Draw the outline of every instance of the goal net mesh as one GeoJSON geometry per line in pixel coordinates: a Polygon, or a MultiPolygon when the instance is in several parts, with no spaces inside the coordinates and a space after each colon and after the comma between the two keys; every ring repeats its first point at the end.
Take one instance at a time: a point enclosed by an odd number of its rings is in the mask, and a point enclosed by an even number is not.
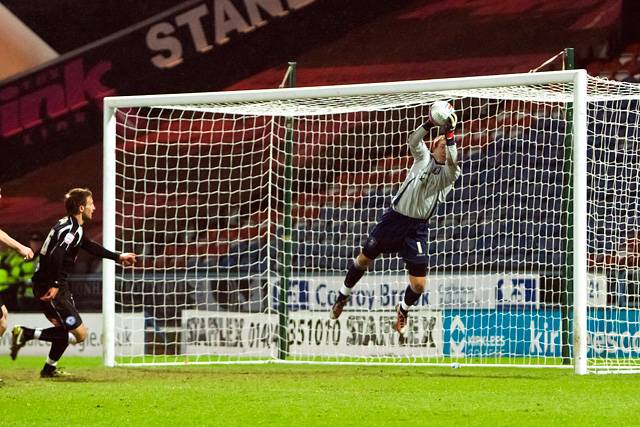
{"type": "MultiPolygon", "coordinates": [[[[120,364],[236,362],[270,360],[326,362],[399,363],[563,366],[572,360],[573,287],[572,274],[572,83],[326,98],[121,108],[116,110],[116,250],[142,254],[137,268],[116,271],[116,362],[120,364]],[[348,265],[398,189],[413,161],[405,141],[428,115],[428,106],[435,100],[450,100],[458,114],[457,140],[462,174],[429,223],[427,290],[410,313],[408,331],[403,339],[394,331],[395,305],[401,301],[408,279],[403,261],[395,254],[381,255],[355,288],[350,303],[337,322],[328,318],[348,265]]],[[[637,258],[640,248],[640,214],[638,205],[640,90],[634,85],[589,78],[588,112],[588,357],[591,368],[612,370],[640,368],[640,295],[637,258]]]]}

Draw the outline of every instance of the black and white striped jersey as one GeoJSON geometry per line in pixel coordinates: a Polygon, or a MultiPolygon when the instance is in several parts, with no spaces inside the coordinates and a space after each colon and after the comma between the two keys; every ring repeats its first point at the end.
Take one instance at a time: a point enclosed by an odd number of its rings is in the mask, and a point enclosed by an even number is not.
{"type": "Polygon", "coordinates": [[[111,259],[119,262],[119,255],[106,249],[99,244],[85,237],[83,228],[74,217],[68,216],[59,220],[57,224],[50,230],[39,253],[39,264],[32,279],[34,283],[45,284],[51,287],[58,287],[66,284],[68,272],[72,269],[77,257],[80,248],[97,257],[111,259]]]}

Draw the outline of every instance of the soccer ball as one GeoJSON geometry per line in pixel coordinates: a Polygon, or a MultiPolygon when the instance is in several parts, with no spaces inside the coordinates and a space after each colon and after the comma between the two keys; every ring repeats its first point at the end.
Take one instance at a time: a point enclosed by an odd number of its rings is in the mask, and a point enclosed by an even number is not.
{"type": "Polygon", "coordinates": [[[447,120],[455,111],[452,105],[445,101],[436,101],[431,105],[429,113],[432,123],[438,126],[443,126],[446,124],[447,120]]]}

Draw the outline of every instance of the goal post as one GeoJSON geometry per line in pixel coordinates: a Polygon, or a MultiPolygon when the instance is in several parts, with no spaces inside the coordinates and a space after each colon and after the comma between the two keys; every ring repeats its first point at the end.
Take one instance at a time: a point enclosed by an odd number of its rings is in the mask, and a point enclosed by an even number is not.
{"type": "MultiPolygon", "coordinates": [[[[115,219],[116,213],[116,149],[116,120],[113,109],[106,104],[103,113],[103,207],[103,234],[103,244],[107,249],[114,250],[116,238],[116,223],[115,219]]],[[[102,295],[103,333],[102,337],[103,353],[103,361],[106,366],[111,367],[115,366],[115,282],[116,278],[115,273],[116,269],[114,263],[104,263],[102,273],[102,295]]]]}
{"type": "Polygon", "coordinates": [[[573,255],[573,277],[566,279],[572,282],[573,296],[573,318],[574,324],[573,343],[575,372],[582,375],[587,373],[587,286],[588,282],[587,269],[587,166],[587,76],[585,71],[579,71],[574,75],[573,118],[572,128],[573,132],[572,142],[573,164],[573,221],[572,228],[573,234],[570,238],[573,244],[571,251],[573,255]]]}
{"type": "Polygon", "coordinates": [[[634,150],[640,143],[633,130],[640,94],[638,86],[590,78],[582,70],[336,86],[104,98],[104,245],[111,249],[141,253],[139,265],[134,269],[104,268],[105,365],[290,362],[303,363],[368,363],[489,366],[573,367],[576,373],[640,371],[640,329],[632,325],[639,307],[618,303],[619,279],[636,271],[630,254],[625,264],[619,263],[616,250],[635,228],[633,207],[637,182],[620,178],[639,168],[634,150]],[[340,320],[330,321],[327,314],[351,260],[401,183],[411,162],[405,139],[428,115],[428,106],[435,100],[450,100],[459,113],[457,137],[462,175],[430,223],[428,289],[410,315],[409,333],[402,341],[391,329],[393,309],[408,281],[404,267],[396,255],[381,256],[360,282],[340,320]],[[573,288],[572,306],[562,310],[563,295],[573,288]],[[567,185],[573,185],[570,216],[565,201],[567,185]],[[293,141],[291,169],[287,168],[287,141],[293,141]],[[566,158],[563,144],[570,139],[572,157],[566,158]],[[562,364],[567,347],[573,365],[562,364]],[[622,133],[626,137],[624,148],[617,147],[622,133]],[[573,108],[570,124],[564,112],[573,108]],[[616,229],[613,219],[626,222],[616,229]]]}

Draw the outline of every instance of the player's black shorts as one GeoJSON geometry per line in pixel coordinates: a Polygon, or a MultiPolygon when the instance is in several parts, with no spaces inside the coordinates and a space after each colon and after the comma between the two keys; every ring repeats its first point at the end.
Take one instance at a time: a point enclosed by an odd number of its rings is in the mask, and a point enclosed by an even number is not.
{"type": "Polygon", "coordinates": [[[384,212],[384,214],[371,232],[363,248],[363,254],[371,259],[375,258],[381,253],[399,253],[406,263],[417,265],[428,264],[427,251],[428,223],[424,220],[420,220],[408,217],[397,212],[390,208],[384,212]]]}
{"type": "MultiPolygon", "coordinates": [[[[1,296],[0,297],[0,309],[4,304],[4,303],[1,296]]],[[[4,316],[4,315],[1,309],[0,312],[0,318],[1,320],[4,316]]]]}
{"type": "MultiPolygon", "coordinates": [[[[62,327],[69,331],[77,328],[82,324],[82,320],[74,302],[72,294],[66,285],[62,285],[53,301],[40,301],[41,308],[45,316],[56,326],[62,327]]],[[[48,291],[48,285],[34,284],[34,295],[38,299],[48,291]]]]}

